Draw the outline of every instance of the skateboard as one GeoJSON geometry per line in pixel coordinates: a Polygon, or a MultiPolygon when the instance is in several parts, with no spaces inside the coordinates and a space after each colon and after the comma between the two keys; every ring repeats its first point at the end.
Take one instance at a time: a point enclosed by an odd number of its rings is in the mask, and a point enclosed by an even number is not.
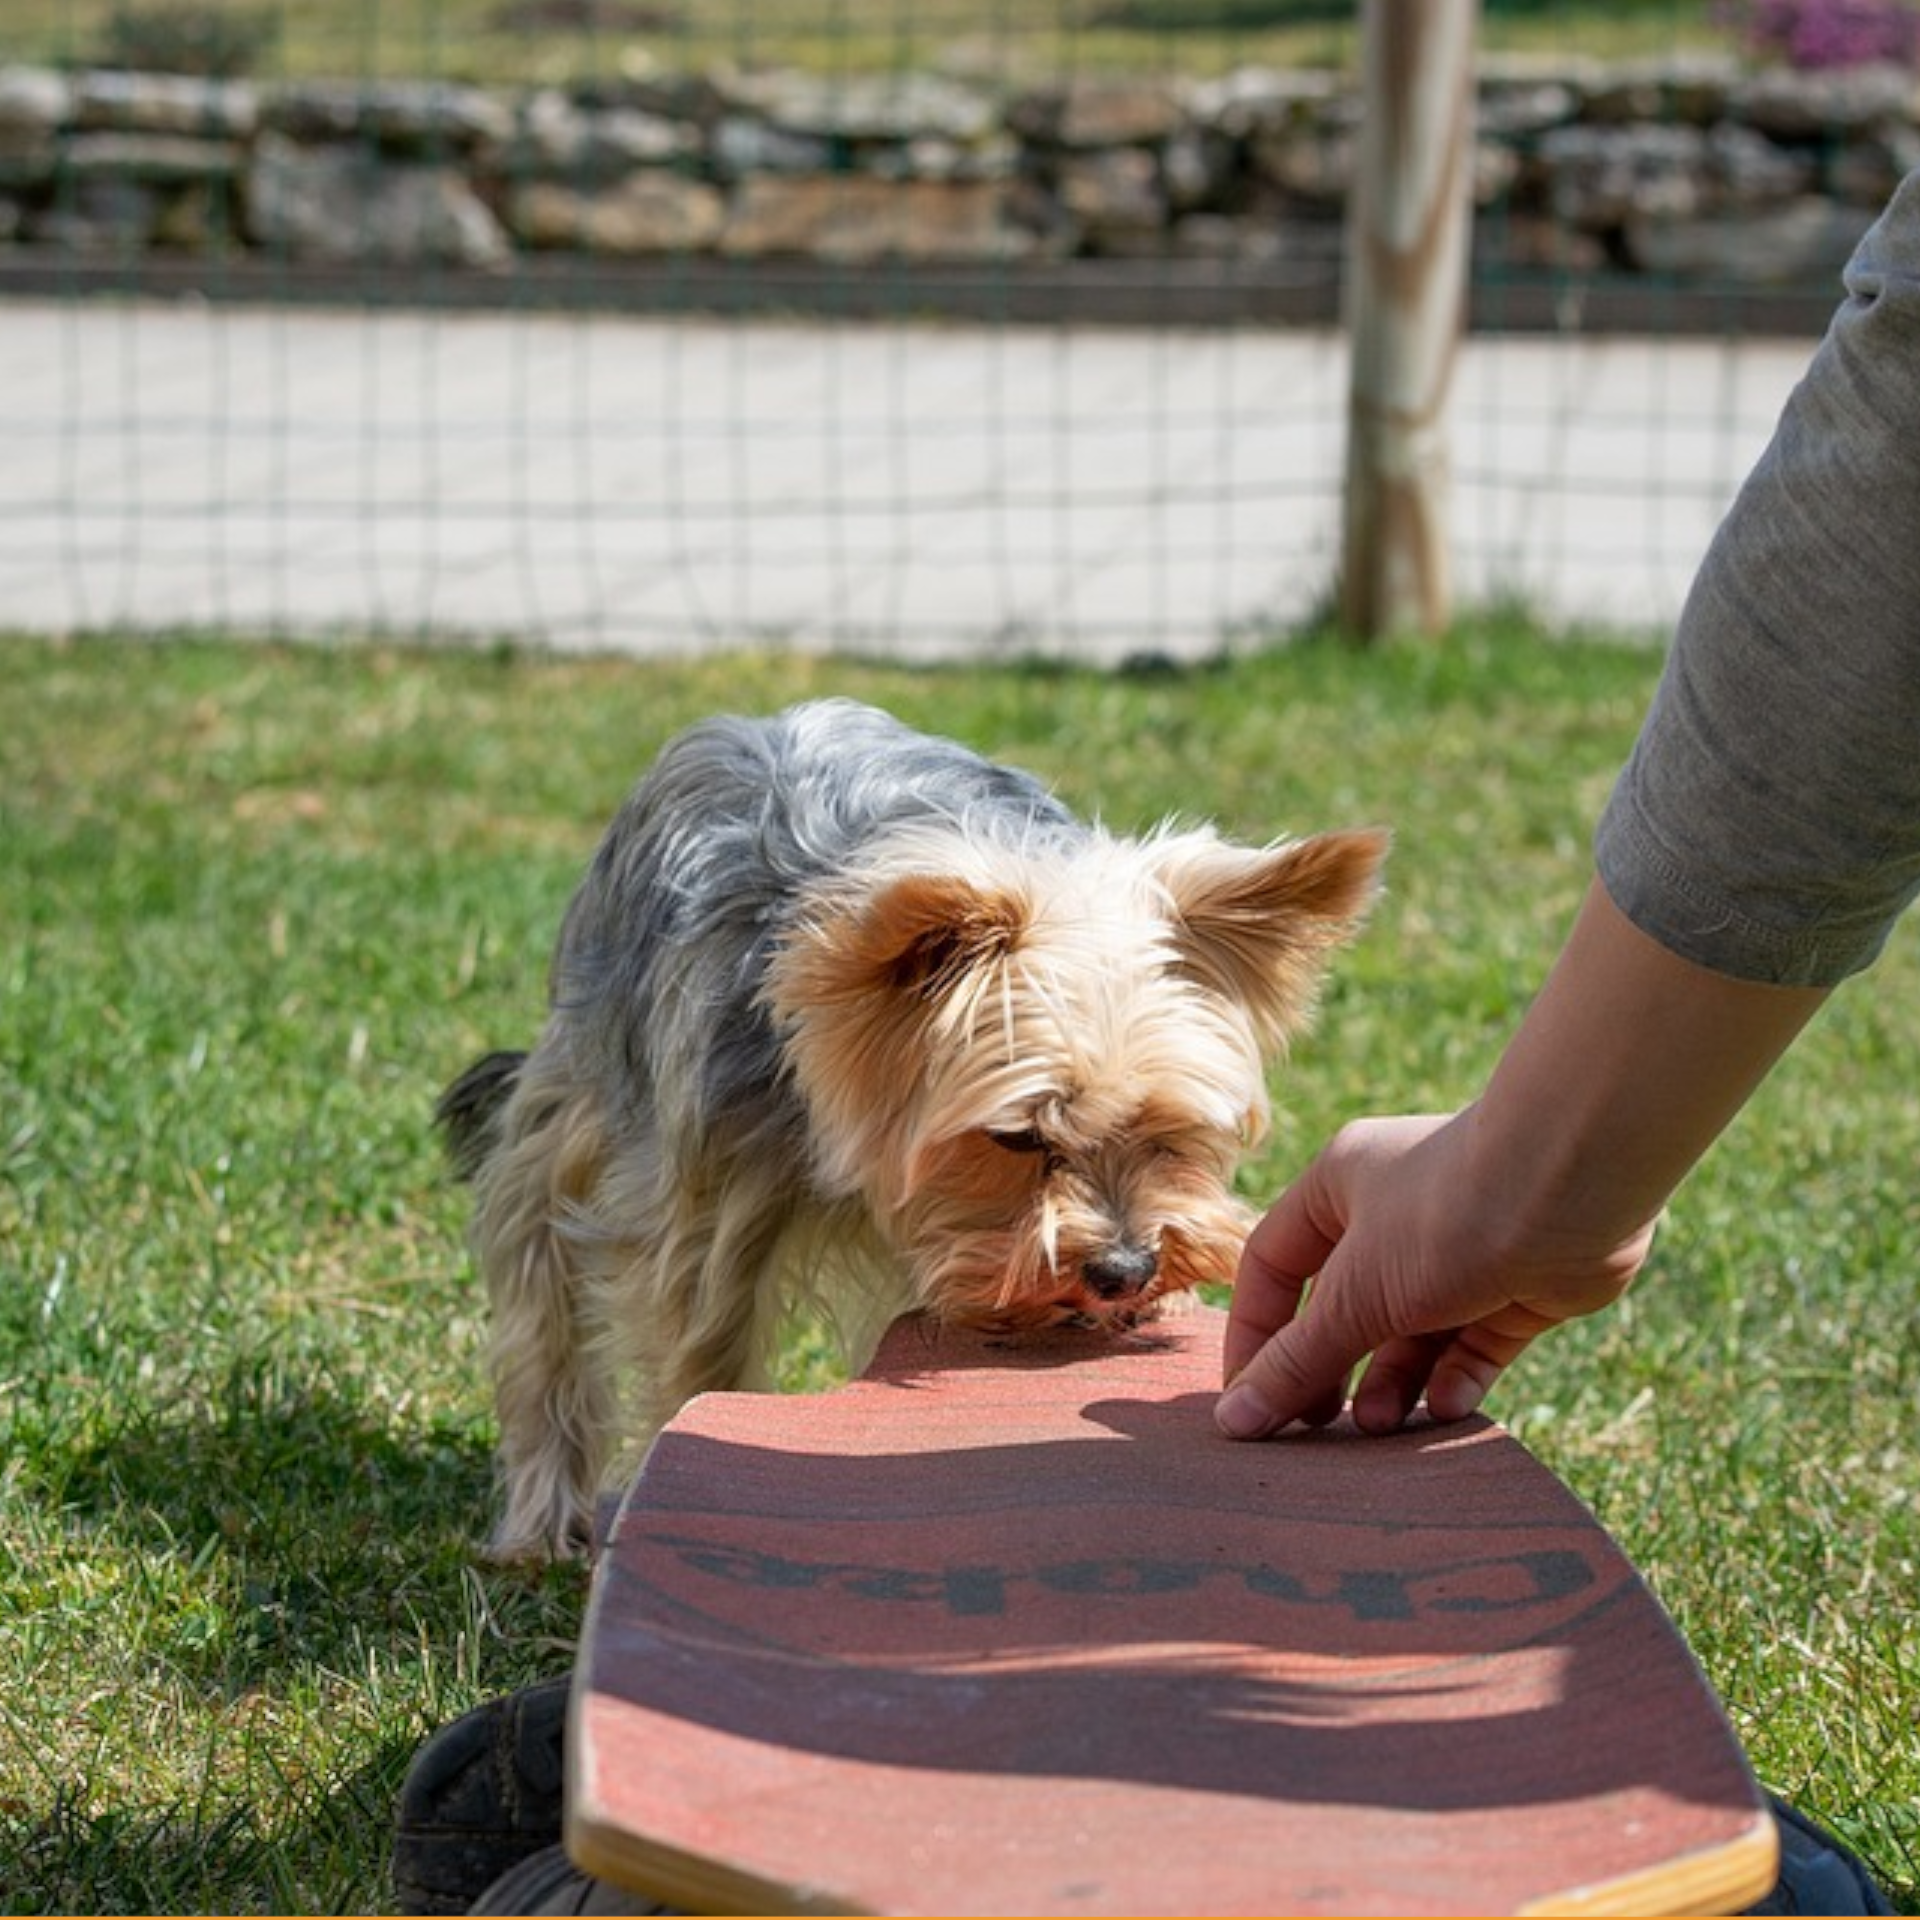
{"type": "Polygon", "coordinates": [[[1260,1444],[1229,1443],[1212,1426],[1225,1314],[1199,1308],[1124,1335],[1071,1329],[1017,1338],[896,1321],[862,1378],[819,1397],[720,1392],[695,1399],[663,1432],[619,1509],[596,1570],[570,1720],[567,1846],[587,1871],[691,1913],[1695,1913],[1740,1911],[1774,1884],[1776,1828],[1718,1703],[1674,1627],[1620,1550],[1570,1491],[1488,1418],[1365,1438],[1345,1423],[1260,1444]]]}

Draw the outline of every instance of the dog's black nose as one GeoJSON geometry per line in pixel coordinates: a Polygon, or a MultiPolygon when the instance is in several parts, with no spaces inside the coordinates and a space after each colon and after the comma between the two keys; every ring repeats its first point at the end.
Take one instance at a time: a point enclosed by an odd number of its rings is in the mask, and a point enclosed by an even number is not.
{"type": "Polygon", "coordinates": [[[1121,1243],[1092,1254],[1082,1264],[1082,1275],[1089,1289],[1101,1299],[1114,1300],[1138,1293],[1155,1277],[1158,1265],[1157,1254],[1150,1248],[1139,1244],[1121,1243]]]}

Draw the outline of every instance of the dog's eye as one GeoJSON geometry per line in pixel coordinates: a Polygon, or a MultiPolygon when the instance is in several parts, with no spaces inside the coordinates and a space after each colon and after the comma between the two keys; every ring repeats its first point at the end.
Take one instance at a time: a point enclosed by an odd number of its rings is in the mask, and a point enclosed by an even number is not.
{"type": "Polygon", "coordinates": [[[987,1136],[994,1145],[1008,1152],[1025,1155],[1041,1154],[1048,1151],[1048,1144],[1037,1128],[1027,1128],[1001,1131],[989,1130],[987,1136]]]}

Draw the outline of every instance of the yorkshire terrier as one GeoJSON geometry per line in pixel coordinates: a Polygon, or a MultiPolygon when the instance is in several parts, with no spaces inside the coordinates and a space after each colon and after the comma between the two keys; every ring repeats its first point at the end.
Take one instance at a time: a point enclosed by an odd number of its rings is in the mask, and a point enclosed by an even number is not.
{"type": "Polygon", "coordinates": [[[487,1055],[448,1089],[437,1110],[457,1167],[475,1186],[474,1248],[491,1296],[504,1512],[488,1545],[500,1560],[572,1555],[584,1547],[602,1475],[620,1438],[644,1439],[696,1392],[762,1384],[783,1321],[807,1302],[829,1310],[858,1361],[898,1310],[1014,1331],[1068,1320],[1126,1328],[1196,1283],[1231,1279],[1252,1214],[1229,1189],[1237,1163],[1268,1124],[1267,1068],[1307,1017],[1327,952],[1354,932],[1374,893],[1387,836],[1356,830],[1248,849],[1201,828],[1126,839],[1078,820],[1033,777],[846,700],[819,700],[768,719],[715,718],[673,739],[618,813],[565,917],[550,974],[550,1017],[531,1053],[487,1055]],[[626,1378],[640,1389],[630,1413],[617,1393],[626,1378]]]}

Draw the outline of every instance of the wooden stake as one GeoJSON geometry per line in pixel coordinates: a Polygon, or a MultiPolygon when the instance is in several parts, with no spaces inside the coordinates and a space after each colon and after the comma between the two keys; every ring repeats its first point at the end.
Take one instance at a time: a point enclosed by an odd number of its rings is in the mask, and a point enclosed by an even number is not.
{"type": "Polygon", "coordinates": [[[1348,222],[1346,316],[1351,345],[1347,475],[1339,613],[1348,635],[1364,642],[1402,631],[1440,633],[1452,613],[1447,531],[1448,458],[1446,408],[1463,321],[1472,202],[1475,0],[1362,0],[1363,117],[1348,222]]]}

